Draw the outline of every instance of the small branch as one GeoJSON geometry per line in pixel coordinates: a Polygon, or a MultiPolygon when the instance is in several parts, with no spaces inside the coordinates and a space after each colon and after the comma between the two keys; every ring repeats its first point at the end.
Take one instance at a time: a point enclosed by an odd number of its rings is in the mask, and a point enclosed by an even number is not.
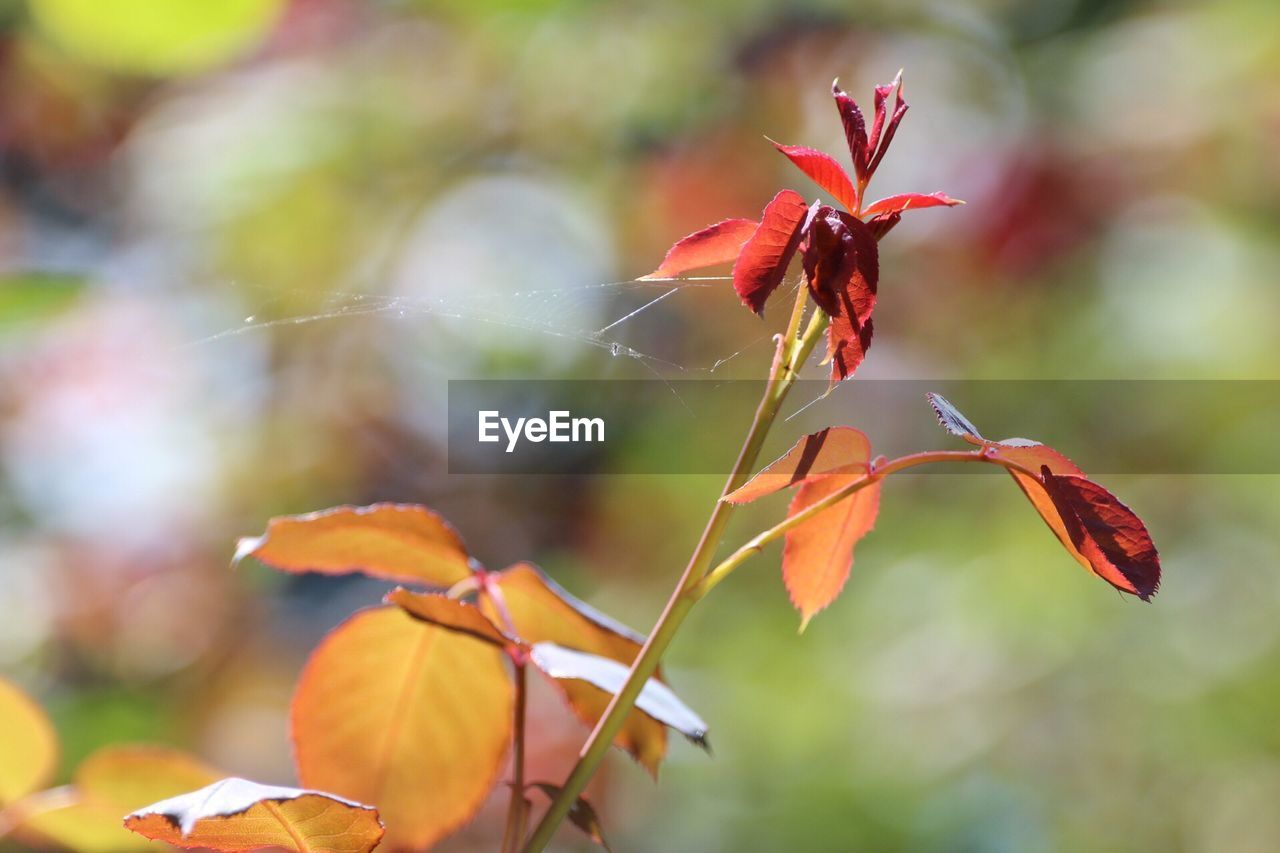
{"type": "MultiPolygon", "coordinates": [[[[513,726],[511,791],[503,840],[501,848],[502,853],[517,853],[525,832],[530,804],[525,797],[525,773],[527,694],[527,657],[525,651],[508,649],[514,668],[515,697],[513,726]]],[[[498,614],[507,633],[514,637],[518,635],[511,613],[500,588],[490,575],[484,575],[479,585],[481,595],[485,596],[498,614]]]]}
{"type": "Polygon", "coordinates": [[[511,792],[502,847],[503,853],[515,853],[518,849],[525,832],[530,803],[525,797],[525,747],[527,688],[527,663],[522,660],[515,664],[515,696],[513,754],[513,767],[511,783],[511,792]]]}
{"type": "Polygon", "coordinates": [[[762,551],[766,545],[818,514],[893,473],[922,465],[946,462],[979,462],[999,465],[1007,469],[1039,478],[1039,474],[1016,463],[991,455],[985,447],[974,451],[930,451],[907,455],[875,467],[868,474],[753,537],[705,575],[693,590],[694,594],[700,599],[721,582],[740,565],[752,556],[762,551]]]}

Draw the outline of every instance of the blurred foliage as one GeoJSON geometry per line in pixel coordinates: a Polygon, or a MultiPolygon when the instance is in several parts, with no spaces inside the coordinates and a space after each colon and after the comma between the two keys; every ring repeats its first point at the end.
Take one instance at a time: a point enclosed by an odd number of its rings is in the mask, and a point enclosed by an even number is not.
{"type": "MultiPolygon", "coordinates": [[[[274,515],[377,500],[421,501],[446,516],[490,567],[532,558],[574,593],[640,629],[651,625],[720,487],[719,477],[449,477],[444,459],[447,378],[758,378],[767,366],[774,313],[761,325],[716,282],[686,288],[595,340],[598,331],[658,294],[623,282],[652,268],[672,239],[724,216],[755,216],[778,184],[813,193],[760,136],[839,151],[839,130],[827,93],[832,77],[861,95],[903,66],[912,108],[876,181],[879,192],[944,189],[969,205],[905,222],[886,240],[876,339],[862,375],[910,378],[1277,379],[1280,253],[1280,7],[1268,0],[1211,3],[971,0],[967,2],[462,2],[326,0],[104,3],[37,0],[0,5],[0,668],[49,707],[65,746],[59,782],[97,745],[142,739],[179,745],[224,770],[268,782],[292,782],[284,712],[307,648],[383,586],[227,570],[234,543],[274,515]]],[[[715,760],[677,744],[659,787],[620,757],[591,794],[617,850],[1274,850],[1280,843],[1280,625],[1275,477],[1105,477],[1146,520],[1161,548],[1167,580],[1152,606],[1119,600],[1071,563],[1008,484],[986,477],[909,476],[886,485],[877,529],[861,543],[848,591],[799,638],[771,551],[736,574],[694,616],[668,662],[671,681],[711,724],[715,760]]],[[[559,780],[586,732],[562,717],[550,692],[535,696],[531,778],[559,780]]],[[[660,425],[598,464],[640,471],[674,441],[660,425]]],[[[1090,471],[1090,448],[1105,439],[1085,426],[1045,437],[1090,471]]],[[[494,808],[443,849],[491,848],[502,821],[494,808]]],[[[712,423],[696,434],[709,453],[734,454],[744,425],[712,423]]],[[[775,504],[744,509],[729,536],[734,545],[779,514],[775,504]]],[[[860,420],[834,396],[805,416],[860,420]]],[[[1021,434],[1021,423],[983,423],[994,434],[1021,434]]]]}

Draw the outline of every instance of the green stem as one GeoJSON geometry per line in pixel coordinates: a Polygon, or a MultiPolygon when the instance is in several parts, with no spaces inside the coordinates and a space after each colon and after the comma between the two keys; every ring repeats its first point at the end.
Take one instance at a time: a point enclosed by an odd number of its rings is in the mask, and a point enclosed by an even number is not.
{"type": "MultiPolygon", "coordinates": [[[[711,560],[734,510],[733,504],[717,501],[697,546],[655,626],[633,663],[626,682],[613,697],[579,754],[579,758],[523,849],[525,853],[538,853],[544,849],[592,777],[647,681],[655,672],[663,655],[698,598],[697,585],[710,566],[711,560]]],[[[807,288],[802,285],[798,290],[796,301],[786,331],[779,338],[767,385],[732,471],[722,492],[722,496],[740,487],[751,473],[770,429],[801,367],[812,351],[826,325],[825,315],[820,311],[815,312],[803,334],[796,338],[808,298],[807,288]]]]}

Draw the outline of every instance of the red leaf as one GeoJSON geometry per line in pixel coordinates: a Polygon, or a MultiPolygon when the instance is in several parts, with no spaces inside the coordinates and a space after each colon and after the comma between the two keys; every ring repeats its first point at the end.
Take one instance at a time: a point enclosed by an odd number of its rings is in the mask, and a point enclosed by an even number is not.
{"type": "Polygon", "coordinates": [[[888,86],[876,86],[876,118],[873,133],[873,138],[869,143],[869,148],[874,150],[874,154],[869,154],[870,160],[867,169],[868,178],[875,172],[888,149],[899,125],[909,107],[903,96],[901,80],[901,71],[888,86]],[[881,136],[880,129],[885,122],[886,103],[888,92],[896,88],[895,103],[893,114],[881,136]]]}
{"type": "Polygon", "coordinates": [[[1040,516],[1071,556],[1087,569],[1121,589],[1148,600],[1158,587],[1160,571],[1155,547],[1140,520],[1111,494],[1085,477],[1085,473],[1068,458],[1050,447],[1027,439],[1013,438],[997,442],[982,438],[977,429],[957,408],[938,394],[929,394],[928,399],[945,430],[985,449],[992,459],[1007,461],[1031,471],[1040,471],[1039,477],[1012,469],[1009,473],[1040,516]],[[1091,530],[1106,528],[1108,523],[1124,535],[1116,536],[1101,532],[1100,539],[1091,537],[1091,530]],[[1082,509],[1071,505],[1082,501],[1101,509],[1082,509]],[[1092,525],[1087,518],[1103,518],[1102,522],[1092,525]],[[1088,500],[1078,497],[1087,492],[1088,500]]]}
{"type": "Polygon", "coordinates": [[[832,83],[832,91],[842,122],[855,169],[855,173],[861,182],[868,176],[868,164],[870,156],[865,120],[859,107],[855,101],[840,89],[837,80],[832,83]]]}
{"type": "Polygon", "coordinates": [[[901,86],[902,71],[900,70],[893,80],[888,84],[876,85],[874,92],[874,111],[875,115],[872,128],[869,135],[868,146],[873,151],[878,147],[886,116],[887,98],[890,93],[901,86]]]}
{"type": "Polygon", "coordinates": [[[807,215],[808,207],[801,196],[790,190],[783,190],[776,195],[765,208],[760,226],[743,247],[733,270],[734,287],[743,302],[756,313],[760,314],[768,297],[781,282],[787,267],[797,248],[801,237],[801,227],[807,215]]]}
{"type": "Polygon", "coordinates": [[[1094,572],[1120,590],[1134,594],[1146,602],[1159,589],[1160,568],[1157,550],[1144,524],[1131,510],[1104,488],[1081,476],[1057,476],[1046,465],[1041,470],[1044,486],[1066,525],[1068,535],[1078,551],[1085,556],[1094,572]]]}
{"type": "MultiPolygon", "coordinates": [[[[786,533],[782,565],[784,582],[792,602],[802,615],[802,632],[813,615],[826,607],[836,598],[847,581],[853,562],[853,550],[856,543],[872,529],[878,512],[880,484],[876,482],[795,527],[786,533]]],[[[830,475],[812,479],[800,486],[789,507],[788,516],[793,516],[865,475],[867,471],[865,463],[859,473],[830,475]]]]}
{"type": "Polygon", "coordinates": [[[901,219],[901,213],[886,214],[878,215],[867,221],[868,228],[877,241],[881,240],[884,236],[896,226],[901,219]]]}
{"type": "Polygon", "coordinates": [[[803,258],[804,267],[810,290],[816,302],[833,318],[846,309],[846,301],[860,324],[869,319],[874,308],[879,269],[878,264],[878,246],[866,224],[849,214],[822,204],[818,209],[808,230],[808,240],[803,258]]]}
{"type": "Polygon", "coordinates": [[[747,503],[784,488],[826,475],[845,473],[864,473],[870,459],[871,447],[868,437],[859,430],[848,427],[831,427],[804,437],[784,455],[768,465],[744,485],[721,499],[727,502],[737,504],[747,503]]]}
{"type": "Polygon", "coordinates": [[[774,142],[775,147],[820,187],[831,195],[851,212],[857,209],[858,199],[857,191],[848,175],[838,162],[828,154],[811,148],[800,146],[787,146],[774,142]]]}
{"type": "Polygon", "coordinates": [[[959,200],[950,198],[943,191],[929,194],[908,193],[890,196],[876,201],[862,211],[864,216],[900,213],[910,209],[919,209],[940,206],[956,206],[965,203],[959,200]]]}
{"type": "Polygon", "coordinates": [[[639,280],[670,278],[688,271],[734,261],[739,255],[743,247],[760,224],[752,220],[738,218],[721,221],[684,237],[673,245],[658,268],[639,280]]]}
{"type": "Polygon", "coordinates": [[[870,344],[872,333],[871,315],[875,305],[879,271],[878,249],[874,235],[865,223],[847,214],[823,205],[809,227],[809,238],[804,257],[805,270],[814,299],[831,318],[828,330],[828,358],[831,363],[831,379],[832,383],[851,377],[861,363],[870,344]]]}

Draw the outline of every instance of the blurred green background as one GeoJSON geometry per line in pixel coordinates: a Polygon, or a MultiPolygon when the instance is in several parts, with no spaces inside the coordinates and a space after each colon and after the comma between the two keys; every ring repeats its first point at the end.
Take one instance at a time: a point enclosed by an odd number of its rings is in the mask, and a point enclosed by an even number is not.
{"type": "MultiPolygon", "coordinates": [[[[449,517],[486,565],[532,558],[572,590],[641,630],[651,626],[719,490],[720,477],[451,477],[444,465],[447,378],[758,378],[784,310],[755,320],[721,281],[687,287],[602,335],[593,334],[663,291],[627,281],[652,269],[674,238],[725,216],[754,216],[779,185],[815,192],[761,137],[844,152],[828,88],[833,76],[861,100],[903,66],[911,108],[873,189],[950,192],[968,206],[911,215],[887,239],[869,378],[1280,378],[1280,6],[1271,0],[1213,2],[710,0],[703,2],[244,0],[7,0],[0,4],[0,665],[49,707],[65,740],[64,774],[98,744],[144,740],[182,745],[229,772],[272,783],[293,780],[285,719],[292,682],[312,644],[352,609],[380,598],[380,583],[277,577],[258,566],[227,570],[236,536],[259,533],[270,515],[380,500],[422,501],[449,517]]],[[[772,550],[740,571],[697,611],[668,658],[671,681],[711,724],[714,759],[676,742],[659,785],[615,755],[593,794],[617,850],[1272,851],[1280,848],[1280,508],[1274,476],[1111,476],[1105,483],[1143,515],[1162,550],[1166,581],[1152,606],[1121,598],[1072,563],[1012,487],[993,477],[919,477],[892,480],[844,596],[798,637],[772,550]]],[[[533,775],[556,780],[586,733],[545,689],[534,697],[533,775]]],[[[502,789],[476,823],[443,849],[492,849],[499,833],[502,789]]],[[[734,545],[782,513],[782,499],[740,514],[728,539],[734,545]]],[[[734,456],[746,424],[706,423],[714,452],[734,456]]],[[[1094,435],[1046,436],[1088,470],[1094,435]]],[[[661,454],[672,439],[657,429],[626,453],[661,454]]],[[[771,450],[796,438],[783,423],[771,450]]]]}

